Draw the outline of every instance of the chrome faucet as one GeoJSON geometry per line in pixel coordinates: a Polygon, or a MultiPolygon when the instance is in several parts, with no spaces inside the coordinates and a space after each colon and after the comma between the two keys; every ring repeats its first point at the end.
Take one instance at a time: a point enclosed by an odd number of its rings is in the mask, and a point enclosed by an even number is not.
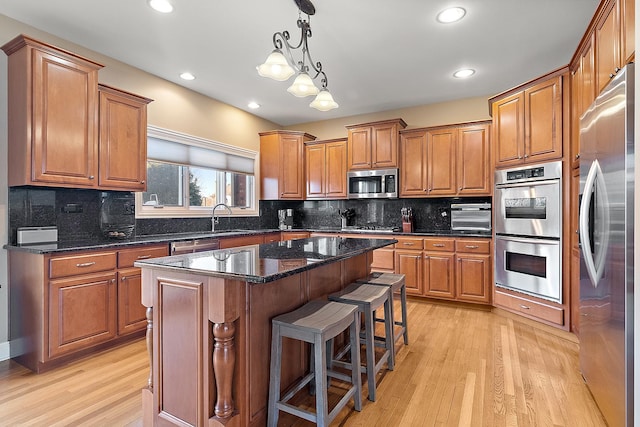
{"type": "Polygon", "coordinates": [[[231,216],[232,212],[231,208],[227,205],[223,203],[218,203],[213,207],[212,212],[212,224],[211,231],[214,232],[215,230],[215,224],[219,223],[219,219],[215,215],[215,210],[220,206],[225,207],[231,216]]]}

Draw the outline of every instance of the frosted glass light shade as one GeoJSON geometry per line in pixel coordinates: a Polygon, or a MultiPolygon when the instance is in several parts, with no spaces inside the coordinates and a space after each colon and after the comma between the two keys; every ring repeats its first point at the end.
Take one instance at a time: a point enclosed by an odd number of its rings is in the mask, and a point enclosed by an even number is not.
{"type": "Polygon", "coordinates": [[[338,108],[338,104],[334,100],[330,92],[326,89],[322,89],[318,94],[314,100],[310,103],[310,107],[314,108],[320,111],[328,111],[335,108],[338,108]]]}
{"type": "Polygon", "coordinates": [[[304,97],[318,94],[319,90],[315,85],[313,81],[310,77],[307,72],[300,72],[296,78],[293,83],[287,90],[290,93],[298,97],[304,97]]]}
{"type": "Polygon", "coordinates": [[[259,75],[264,77],[268,77],[278,81],[285,81],[295,73],[295,71],[288,63],[285,57],[279,49],[274,49],[270,55],[269,55],[264,63],[256,67],[259,75]]]}

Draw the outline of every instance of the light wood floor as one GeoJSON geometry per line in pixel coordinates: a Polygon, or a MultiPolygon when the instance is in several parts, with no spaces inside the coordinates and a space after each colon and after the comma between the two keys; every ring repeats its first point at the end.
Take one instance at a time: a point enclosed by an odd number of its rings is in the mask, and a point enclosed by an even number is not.
{"type": "MultiPolygon", "coordinates": [[[[398,352],[396,369],[383,375],[378,384],[378,399],[374,404],[365,399],[362,412],[343,410],[333,424],[349,426],[606,426],[581,377],[578,367],[578,344],[562,334],[554,334],[512,317],[499,315],[486,311],[414,300],[409,300],[410,344],[398,352]]],[[[141,405],[140,388],[145,384],[147,375],[147,357],[144,341],[133,343],[40,375],[35,375],[11,361],[0,362],[0,426],[141,426],[141,405]]],[[[283,424],[292,424],[283,417],[283,424]]]]}

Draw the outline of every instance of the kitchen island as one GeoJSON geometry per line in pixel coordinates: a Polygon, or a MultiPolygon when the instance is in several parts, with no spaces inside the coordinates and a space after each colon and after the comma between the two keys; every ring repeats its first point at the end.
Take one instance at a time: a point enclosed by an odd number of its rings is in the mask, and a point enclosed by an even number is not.
{"type": "MultiPolygon", "coordinates": [[[[159,258],[135,262],[136,267],[142,267],[142,304],[147,307],[147,340],[151,366],[148,386],[142,390],[144,425],[255,426],[266,424],[269,377],[269,354],[271,335],[271,319],[280,314],[291,311],[314,299],[321,299],[370,272],[373,250],[395,243],[395,239],[357,239],[333,237],[310,238],[159,258]]],[[[304,343],[288,341],[283,344],[283,387],[289,385],[305,373],[309,361],[304,343]]]]}

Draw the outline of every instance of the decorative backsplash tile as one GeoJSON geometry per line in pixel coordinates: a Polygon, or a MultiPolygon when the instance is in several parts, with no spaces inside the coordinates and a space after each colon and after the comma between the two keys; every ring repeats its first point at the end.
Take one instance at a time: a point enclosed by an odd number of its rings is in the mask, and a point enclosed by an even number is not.
{"type": "MultiPolygon", "coordinates": [[[[59,241],[88,240],[103,240],[101,225],[105,220],[105,203],[109,203],[113,220],[135,225],[134,235],[145,235],[207,231],[211,229],[211,217],[197,218],[179,218],[135,219],[133,193],[123,192],[106,192],[89,190],[18,187],[9,189],[9,242],[15,245],[17,227],[57,225],[59,241]]],[[[260,216],[254,217],[227,217],[220,215],[216,230],[246,229],[278,229],[278,209],[294,209],[294,228],[341,228],[340,210],[352,209],[354,214],[349,220],[348,226],[372,226],[401,227],[401,209],[411,207],[414,213],[415,230],[435,231],[450,230],[450,203],[461,202],[460,198],[427,198],[421,199],[382,199],[315,201],[259,201],[260,216]]],[[[491,202],[489,197],[464,198],[464,202],[491,202]]]]}

